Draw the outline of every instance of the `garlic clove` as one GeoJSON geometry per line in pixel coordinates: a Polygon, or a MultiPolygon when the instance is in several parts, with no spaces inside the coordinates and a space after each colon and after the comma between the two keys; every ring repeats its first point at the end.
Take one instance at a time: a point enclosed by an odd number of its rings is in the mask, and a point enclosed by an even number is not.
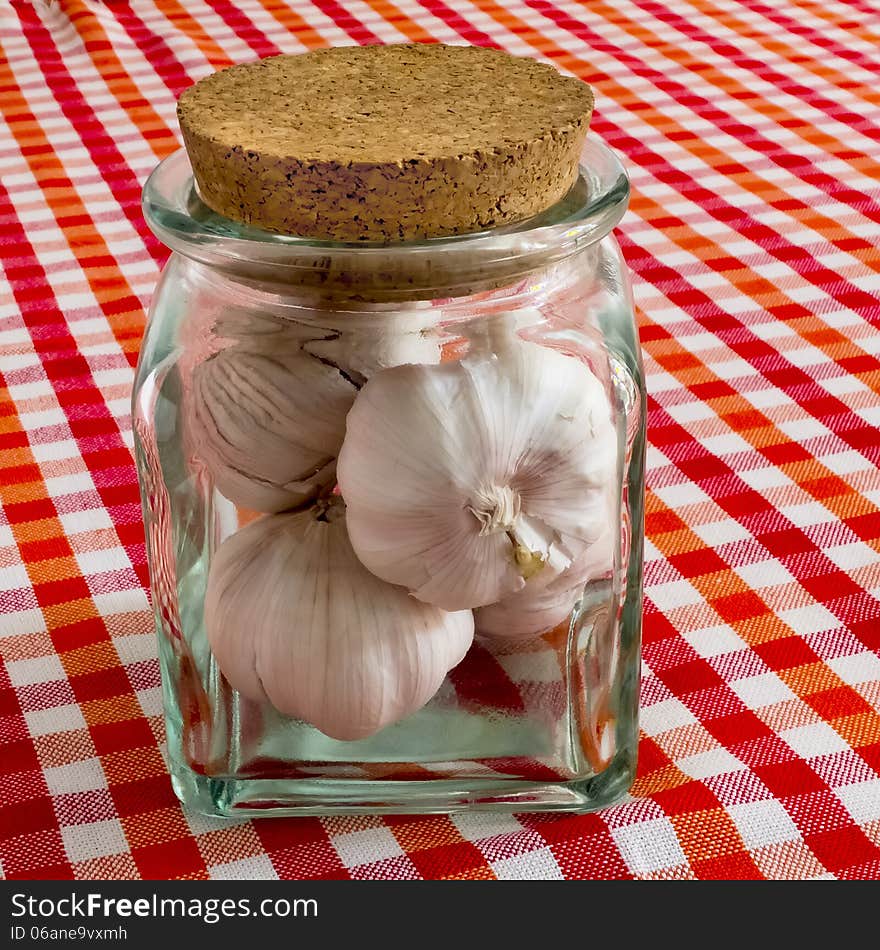
{"type": "Polygon", "coordinates": [[[487,640],[526,639],[538,636],[554,628],[569,616],[583,592],[583,585],[578,585],[567,590],[541,589],[536,591],[527,587],[499,603],[480,608],[475,611],[476,633],[487,640]]]}
{"type": "Polygon", "coordinates": [[[414,332],[398,333],[385,330],[370,334],[343,331],[335,337],[307,342],[304,346],[305,351],[361,381],[368,379],[381,369],[412,363],[421,364],[440,363],[441,351],[440,343],[427,332],[414,332]]]}
{"type": "Polygon", "coordinates": [[[321,321],[329,328],[323,339],[311,341],[304,345],[305,350],[320,359],[338,368],[361,384],[381,369],[412,363],[433,365],[441,360],[441,347],[434,330],[440,315],[425,302],[421,305],[412,305],[402,308],[398,305],[373,304],[358,313],[346,312],[329,315],[321,321]]]}
{"type": "Polygon", "coordinates": [[[205,625],[210,644],[220,669],[233,687],[254,701],[268,701],[283,714],[306,720],[331,737],[343,740],[361,739],[421,708],[437,691],[450,670],[462,660],[473,639],[473,617],[470,610],[450,613],[416,601],[401,588],[388,585],[368,572],[354,554],[347,536],[344,506],[337,500],[300,512],[262,517],[226,540],[217,551],[210,568],[205,604],[205,625]]]}
{"type": "Polygon", "coordinates": [[[345,434],[345,418],[356,393],[356,387],[333,368],[298,350],[273,354],[230,345],[193,369],[186,417],[187,439],[193,459],[207,470],[220,492],[236,505],[264,512],[275,512],[303,504],[335,480],[335,459],[345,434]]]}
{"type": "Polygon", "coordinates": [[[226,346],[232,345],[270,355],[282,352],[294,352],[302,348],[304,344],[333,335],[330,330],[275,313],[234,306],[219,306],[212,323],[213,334],[226,346]]]}
{"type": "Polygon", "coordinates": [[[365,384],[352,407],[337,468],[340,489],[348,507],[348,524],[352,545],[365,567],[386,581],[406,587],[418,599],[451,610],[486,606],[522,589],[539,574],[545,584],[565,571],[602,532],[607,486],[616,480],[617,442],[605,389],[583,362],[536,344],[510,341],[494,358],[476,356],[434,366],[404,366],[381,371],[365,384]]]}
{"type": "Polygon", "coordinates": [[[477,634],[487,639],[526,639],[540,635],[554,628],[569,616],[584,592],[584,585],[590,581],[608,576],[614,569],[615,544],[620,543],[610,519],[605,529],[564,572],[544,586],[528,584],[521,590],[495,604],[479,608],[474,613],[477,634]]]}

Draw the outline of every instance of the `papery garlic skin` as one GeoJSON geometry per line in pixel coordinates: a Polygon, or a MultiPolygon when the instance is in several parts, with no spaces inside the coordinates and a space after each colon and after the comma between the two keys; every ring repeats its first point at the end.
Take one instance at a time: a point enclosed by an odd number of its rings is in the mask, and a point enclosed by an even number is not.
{"type": "Polygon", "coordinates": [[[233,306],[219,307],[212,321],[213,334],[226,346],[233,345],[272,356],[299,351],[307,343],[330,336],[331,331],[270,312],[255,312],[251,310],[243,310],[233,306]]]}
{"type": "Polygon", "coordinates": [[[473,617],[470,611],[447,612],[414,600],[403,589],[386,584],[368,572],[354,554],[347,536],[344,507],[339,500],[300,512],[262,517],[222,543],[211,564],[205,602],[205,624],[209,642],[220,669],[233,687],[253,701],[269,701],[280,713],[308,721],[330,737],[348,741],[364,738],[418,710],[436,693],[449,670],[461,662],[473,639],[473,617]]]}
{"type": "Polygon", "coordinates": [[[544,586],[527,584],[524,588],[497,603],[477,609],[474,613],[477,634],[490,640],[527,639],[548,632],[566,619],[583,593],[585,583],[609,575],[614,567],[615,546],[620,542],[616,527],[609,522],[599,537],[561,574],[544,586]]]}
{"type": "Polygon", "coordinates": [[[205,342],[191,350],[203,355],[186,369],[191,379],[187,430],[193,456],[209,473],[220,492],[239,507],[270,513],[302,506],[335,480],[335,462],[345,431],[345,418],[359,386],[379,369],[411,362],[438,363],[441,346],[426,323],[426,314],[420,309],[355,315],[317,309],[297,309],[299,320],[272,313],[244,312],[232,304],[211,316],[202,334],[205,342]]]}
{"type": "Polygon", "coordinates": [[[263,512],[275,512],[300,506],[335,480],[335,460],[345,434],[345,418],[357,391],[355,386],[335,369],[299,350],[272,354],[230,345],[193,369],[186,419],[187,439],[193,460],[208,471],[217,489],[235,505],[263,512]]]}
{"type": "Polygon", "coordinates": [[[319,321],[329,328],[321,339],[308,342],[303,346],[306,351],[335,366],[361,384],[380,370],[409,363],[435,364],[441,361],[441,346],[435,330],[440,315],[425,302],[421,305],[411,304],[404,308],[394,305],[372,304],[366,312],[354,313],[339,312],[322,315],[319,321]]]}
{"type": "Polygon", "coordinates": [[[524,588],[527,580],[541,574],[544,584],[565,571],[601,533],[605,518],[607,487],[616,480],[617,442],[605,389],[583,362],[536,344],[510,341],[495,357],[479,355],[436,366],[405,366],[379,372],[361,390],[348,416],[346,437],[336,468],[340,489],[348,507],[349,532],[355,552],[369,570],[386,581],[406,587],[417,599],[451,610],[486,606],[524,588]]]}
{"type": "Polygon", "coordinates": [[[428,332],[397,333],[386,331],[379,331],[372,336],[361,333],[343,332],[334,337],[307,342],[304,346],[305,351],[322,360],[335,366],[356,380],[365,381],[381,369],[408,364],[435,364],[440,362],[441,348],[439,341],[428,332]]]}

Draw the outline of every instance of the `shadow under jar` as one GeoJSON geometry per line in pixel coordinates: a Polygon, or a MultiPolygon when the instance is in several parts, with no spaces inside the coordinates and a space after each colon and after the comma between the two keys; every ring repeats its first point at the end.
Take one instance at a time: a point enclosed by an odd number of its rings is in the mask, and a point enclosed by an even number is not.
{"type": "Polygon", "coordinates": [[[613,230],[626,209],[629,183],[610,150],[591,137],[582,154],[579,180],[562,201],[523,222],[471,234],[380,246],[307,240],[240,225],[211,211],[199,198],[185,151],[176,152],[157,168],[144,189],[144,212],[151,229],[173,251],[153,299],[133,396],[133,424],[159,644],[170,769],[175,790],[185,804],[211,815],[453,812],[466,809],[587,811],[619,799],[633,781],[636,760],[643,525],[644,389],[629,280],[613,230]],[[379,591],[379,601],[401,606],[390,625],[352,600],[350,574],[362,571],[379,591]],[[404,636],[411,617],[416,648],[377,653],[345,624],[374,624],[381,636],[404,636]],[[387,680],[383,702],[364,700],[357,663],[381,665],[360,674],[387,680]],[[326,576],[291,578],[284,571],[307,573],[329,549],[326,576]],[[328,628],[326,644],[307,630],[317,611],[328,628]],[[243,657],[218,664],[216,654],[237,649],[243,657]],[[332,663],[346,663],[347,686],[332,663]],[[431,654],[423,676],[419,650],[431,654]],[[426,638],[446,637],[439,650],[426,638]]]}

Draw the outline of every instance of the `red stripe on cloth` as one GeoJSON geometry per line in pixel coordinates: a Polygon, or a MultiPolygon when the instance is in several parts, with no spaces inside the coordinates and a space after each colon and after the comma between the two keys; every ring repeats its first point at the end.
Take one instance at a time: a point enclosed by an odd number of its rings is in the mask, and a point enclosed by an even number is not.
{"type": "Polygon", "coordinates": [[[170,91],[177,97],[191,84],[191,80],[184,66],[161,36],[145,25],[142,19],[138,16],[130,3],[121,3],[114,10],[114,15],[141,52],[156,69],[170,91]]]}
{"type": "MultiPolygon", "coordinates": [[[[842,187],[838,179],[817,169],[809,159],[781,148],[749,126],[735,120],[701,96],[694,94],[687,86],[668,77],[648,66],[619,46],[609,43],[585,24],[561,12],[546,0],[523,0],[528,6],[545,16],[558,27],[587,42],[594,48],[609,52],[628,67],[633,74],[649,80],[656,88],[669,93],[679,105],[689,108],[697,115],[765,155],[770,161],[796,174],[804,181],[814,185],[839,201],[846,203],[875,221],[880,222],[880,203],[865,194],[842,187]]],[[[822,100],[823,111],[830,106],[835,113],[839,111],[829,100],[822,100]]],[[[680,180],[689,182],[688,176],[681,174],[680,180]]],[[[766,71],[766,65],[755,62],[751,65],[760,65],[766,71]]],[[[880,130],[874,130],[875,135],[880,136],[880,130]]]]}
{"type": "Polygon", "coordinates": [[[326,15],[331,18],[338,27],[344,31],[359,44],[365,45],[374,44],[382,42],[378,36],[370,30],[355,16],[336,0],[312,0],[312,3],[326,15]]]}
{"type": "Polygon", "coordinates": [[[204,0],[208,5],[217,12],[232,30],[252,48],[259,58],[280,54],[282,50],[273,42],[241,11],[240,6],[233,3],[228,0],[204,0]]]}
{"type": "MultiPolygon", "coordinates": [[[[147,877],[534,877],[745,878],[879,875],[876,784],[880,771],[880,523],[878,485],[877,211],[880,36],[863,0],[824,6],[805,0],[637,0],[633,2],[452,0],[285,3],[280,0],[141,0],[108,5],[69,0],[39,10],[53,65],[37,74],[23,52],[21,18],[33,26],[34,7],[19,0],[0,17],[0,101],[13,135],[0,145],[0,171],[10,199],[0,211],[0,241],[7,281],[0,279],[0,652],[9,680],[0,680],[0,802],[0,856],[6,876],[147,877]],[[159,154],[176,143],[172,95],[211,64],[335,42],[451,39],[539,55],[593,83],[598,97],[593,131],[619,147],[632,172],[633,200],[619,233],[635,279],[649,392],[642,740],[632,798],[592,816],[465,815],[434,817],[256,821],[206,829],[187,820],[176,802],[158,746],[162,733],[158,672],[143,572],[143,528],[132,477],[119,349],[132,362],[142,326],[141,304],[156,263],[128,215],[136,213],[131,162],[139,148],[159,154]],[[58,99],[68,101],[86,148],[70,130],[58,99]]],[[[559,704],[558,683],[524,682],[493,660],[485,671],[503,704],[559,704]]],[[[363,767],[365,780],[419,782],[432,773],[414,764],[363,767]]],[[[193,743],[203,709],[195,698],[185,711],[193,743]]],[[[529,762],[495,760],[486,769],[526,769],[529,762]]]]}
{"type": "MultiPolygon", "coordinates": [[[[876,70],[877,63],[853,47],[847,47],[825,34],[808,26],[800,19],[787,16],[779,9],[755,0],[741,0],[744,6],[760,14],[767,20],[783,28],[785,32],[806,39],[811,43],[839,57],[869,70],[876,70]]],[[[877,16],[877,10],[872,4],[857,4],[864,15],[877,16]]],[[[853,21],[857,33],[860,21],[853,21]]]]}
{"type": "MultiPolygon", "coordinates": [[[[20,9],[25,36],[60,109],[76,130],[81,140],[126,217],[156,262],[163,262],[167,257],[167,251],[148,229],[140,209],[141,184],[133,174],[103,123],[81,93],[35,9],[24,3],[20,9]]],[[[67,225],[72,227],[76,223],[87,223],[87,218],[80,222],[68,220],[67,225]]],[[[7,121],[15,123],[15,116],[7,116],[7,121]]]]}

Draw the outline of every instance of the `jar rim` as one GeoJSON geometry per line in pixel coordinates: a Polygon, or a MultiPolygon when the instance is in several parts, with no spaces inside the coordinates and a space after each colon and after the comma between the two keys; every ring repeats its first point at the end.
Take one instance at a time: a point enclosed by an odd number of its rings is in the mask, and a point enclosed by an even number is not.
{"type": "Polygon", "coordinates": [[[354,295],[356,290],[376,299],[394,299],[401,296],[452,296],[498,286],[559,261],[605,237],[618,223],[627,209],[630,183],[622,162],[610,148],[595,137],[588,137],[581,155],[579,179],[563,199],[542,213],[520,222],[478,232],[388,244],[331,242],[275,233],[239,223],[213,212],[199,198],[187,153],[182,147],[163,160],[152,172],[143,188],[142,205],[145,221],[159,240],[176,253],[226,272],[287,284],[299,284],[354,295]]]}

